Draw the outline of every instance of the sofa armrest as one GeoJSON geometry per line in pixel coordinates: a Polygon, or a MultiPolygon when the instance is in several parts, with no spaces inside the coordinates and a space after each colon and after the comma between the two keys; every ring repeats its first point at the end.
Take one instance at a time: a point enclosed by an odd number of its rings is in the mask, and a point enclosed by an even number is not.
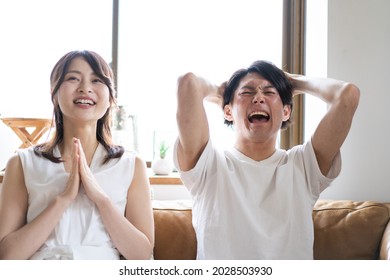
{"type": "Polygon", "coordinates": [[[389,222],[384,232],[381,243],[379,259],[382,260],[390,260],[390,222],[389,222]]]}

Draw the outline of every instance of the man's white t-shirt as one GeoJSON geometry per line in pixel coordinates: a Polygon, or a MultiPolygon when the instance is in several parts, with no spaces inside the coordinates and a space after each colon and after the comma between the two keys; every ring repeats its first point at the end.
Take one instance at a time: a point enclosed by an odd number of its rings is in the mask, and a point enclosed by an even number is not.
{"type": "Polygon", "coordinates": [[[255,161],[234,149],[222,151],[214,148],[210,139],[196,165],[192,170],[184,172],[180,170],[177,157],[177,142],[175,147],[174,160],[183,182],[188,189],[193,199],[193,223],[197,238],[197,259],[313,259],[313,246],[314,234],[312,218],[312,209],[320,194],[338,175],[341,169],[341,155],[337,155],[327,176],[322,175],[315,156],[311,141],[295,147],[288,151],[277,149],[271,157],[262,161],[255,161]]]}

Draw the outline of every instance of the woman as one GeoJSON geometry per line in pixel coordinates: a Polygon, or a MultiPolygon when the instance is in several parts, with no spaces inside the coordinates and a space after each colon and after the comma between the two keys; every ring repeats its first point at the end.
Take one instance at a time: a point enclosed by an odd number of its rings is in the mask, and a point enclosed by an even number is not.
{"type": "Polygon", "coordinates": [[[111,109],[115,103],[114,92],[113,73],[109,66],[100,55],[91,51],[73,51],[63,56],[54,67],[51,74],[51,92],[56,130],[51,141],[34,147],[17,151],[7,164],[0,201],[0,259],[118,259],[122,257],[128,259],[151,259],[154,245],[154,229],[149,186],[145,162],[136,156],[134,152],[124,151],[124,147],[113,145],[110,131],[111,109]]]}

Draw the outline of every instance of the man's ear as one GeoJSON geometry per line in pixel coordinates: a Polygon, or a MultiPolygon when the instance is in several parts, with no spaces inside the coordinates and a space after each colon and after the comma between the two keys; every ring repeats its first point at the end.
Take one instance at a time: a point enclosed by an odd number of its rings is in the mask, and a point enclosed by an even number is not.
{"type": "Polygon", "coordinates": [[[291,106],[289,105],[284,105],[283,110],[283,121],[288,121],[290,119],[291,115],[291,106]]]}
{"type": "Polygon", "coordinates": [[[233,122],[232,109],[230,104],[226,104],[224,107],[224,116],[227,121],[233,122]]]}

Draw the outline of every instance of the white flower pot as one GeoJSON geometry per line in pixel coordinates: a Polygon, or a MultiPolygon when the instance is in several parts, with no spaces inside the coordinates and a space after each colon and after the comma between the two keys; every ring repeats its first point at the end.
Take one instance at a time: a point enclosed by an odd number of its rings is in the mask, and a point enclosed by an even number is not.
{"type": "Polygon", "coordinates": [[[153,172],[157,175],[166,175],[170,174],[173,170],[173,164],[170,160],[165,158],[163,159],[159,158],[159,159],[154,160],[151,167],[153,172]]]}

